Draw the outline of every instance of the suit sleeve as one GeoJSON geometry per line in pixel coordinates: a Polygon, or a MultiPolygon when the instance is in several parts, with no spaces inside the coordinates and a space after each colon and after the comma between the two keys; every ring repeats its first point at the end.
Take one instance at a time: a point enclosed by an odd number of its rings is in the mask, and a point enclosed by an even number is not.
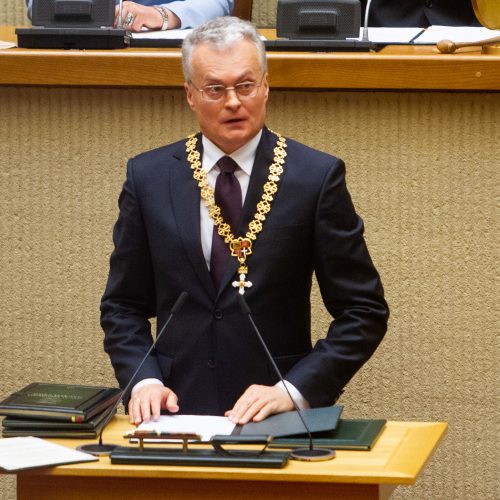
{"type": "Polygon", "coordinates": [[[313,408],[333,404],[346,384],[371,356],[381,341],[387,329],[388,309],[384,296],[382,284],[368,252],[363,236],[364,229],[362,220],[356,213],[345,183],[345,167],[341,160],[335,159],[332,167],[326,176],[319,196],[315,218],[314,239],[314,267],[324,304],[333,318],[325,338],[318,340],[311,353],[286,373],[286,379],[296,386],[313,408]]]}
{"type": "Polygon", "coordinates": [[[217,17],[231,15],[234,3],[233,0],[176,0],[172,2],[161,5],[170,10],[179,17],[181,24],[181,29],[196,27],[208,21],[217,17]]]}
{"type": "MultiPolygon", "coordinates": [[[[148,240],[142,217],[141,209],[134,180],[134,163],[131,159],[127,166],[127,177],[119,198],[119,216],[113,231],[114,250],[110,259],[110,269],[106,289],[101,302],[101,325],[105,333],[104,344],[105,351],[109,354],[117,379],[122,388],[128,383],[152,343],[151,328],[149,318],[156,315],[156,297],[153,272],[148,244],[148,240]]],[[[146,361],[136,379],[136,383],[145,378],[156,378],[162,380],[161,371],[153,354],[146,361]]]]}

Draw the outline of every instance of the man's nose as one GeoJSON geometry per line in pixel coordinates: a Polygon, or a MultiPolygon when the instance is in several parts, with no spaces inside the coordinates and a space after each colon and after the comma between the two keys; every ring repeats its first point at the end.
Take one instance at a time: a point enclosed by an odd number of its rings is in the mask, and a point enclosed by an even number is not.
{"type": "Polygon", "coordinates": [[[226,106],[232,108],[238,107],[242,104],[235,89],[233,88],[227,88],[226,90],[225,103],[226,106]]]}

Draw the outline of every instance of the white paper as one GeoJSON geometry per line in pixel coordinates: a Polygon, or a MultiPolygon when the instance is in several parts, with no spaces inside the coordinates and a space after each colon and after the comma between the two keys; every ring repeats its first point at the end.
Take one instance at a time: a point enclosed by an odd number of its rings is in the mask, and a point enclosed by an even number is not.
{"type": "MultiPolygon", "coordinates": [[[[386,28],[382,27],[376,27],[370,28],[369,26],[368,33],[369,41],[377,43],[385,43],[389,44],[393,43],[408,43],[423,31],[423,28],[413,27],[405,27],[401,28],[397,27],[390,27],[386,28]]],[[[359,40],[362,38],[363,28],[361,27],[359,40]]]]}
{"type": "Polygon", "coordinates": [[[0,49],[7,49],[16,47],[16,44],[14,43],[0,40],[0,49]]]}
{"type": "MultiPolygon", "coordinates": [[[[188,36],[192,31],[192,29],[172,29],[174,30],[154,31],[145,30],[139,33],[131,33],[131,37],[135,39],[173,39],[175,40],[180,39],[182,40],[188,36]]],[[[261,36],[262,41],[267,39],[263,36],[261,36]]]]}
{"type": "Polygon", "coordinates": [[[414,41],[415,44],[435,44],[441,40],[450,40],[454,42],[472,42],[479,41],[498,36],[500,36],[500,30],[492,30],[482,27],[455,27],[434,25],[431,26],[414,41]]]}
{"type": "Polygon", "coordinates": [[[174,30],[154,31],[143,31],[139,33],[131,33],[132,38],[141,39],[182,39],[186,38],[188,34],[192,32],[192,29],[172,29],[174,30]]]}
{"type": "Polygon", "coordinates": [[[145,430],[166,433],[193,433],[201,435],[201,440],[205,442],[210,441],[211,437],[215,435],[230,435],[235,426],[227,417],[213,416],[185,415],[164,415],[157,421],[151,421],[147,423],[142,423],[138,426],[137,430],[145,430]]]}
{"type": "Polygon", "coordinates": [[[98,460],[98,458],[89,454],[72,449],[35,437],[16,437],[0,439],[0,468],[10,471],[47,466],[92,461],[98,460]]]}

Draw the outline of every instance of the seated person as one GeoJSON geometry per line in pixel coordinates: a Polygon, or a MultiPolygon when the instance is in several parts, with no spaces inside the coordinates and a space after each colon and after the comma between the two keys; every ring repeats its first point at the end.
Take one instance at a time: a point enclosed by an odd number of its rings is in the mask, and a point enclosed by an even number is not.
{"type": "MultiPolygon", "coordinates": [[[[221,16],[230,15],[233,8],[233,0],[137,0],[136,2],[124,0],[122,10],[123,27],[130,31],[139,32],[144,28],[151,30],[182,29],[195,27],[211,19],[221,16]]],[[[26,0],[28,11],[28,16],[31,20],[32,0],[26,0]]],[[[118,16],[118,4],[115,11],[118,16]]],[[[118,22],[115,18],[115,27],[118,22]]]]}
{"type": "MultiPolygon", "coordinates": [[[[372,0],[369,17],[368,25],[374,27],[421,27],[425,28],[431,25],[462,26],[479,26],[479,22],[475,16],[470,0],[372,0]]],[[[368,0],[361,0],[363,11],[363,21],[364,19],[364,13],[368,0]]]]}

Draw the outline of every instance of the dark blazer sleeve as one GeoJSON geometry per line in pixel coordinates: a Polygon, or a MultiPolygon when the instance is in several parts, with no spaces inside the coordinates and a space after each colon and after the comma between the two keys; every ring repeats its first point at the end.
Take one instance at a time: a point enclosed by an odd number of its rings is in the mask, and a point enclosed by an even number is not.
{"type": "Polygon", "coordinates": [[[318,341],[311,352],[291,369],[286,375],[286,379],[295,385],[313,407],[333,404],[349,380],[370,357],[381,341],[387,329],[388,309],[384,296],[382,284],[368,252],[363,236],[364,227],[361,219],[356,213],[345,183],[345,166],[341,160],[333,158],[331,167],[324,178],[316,209],[314,231],[314,268],[325,306],[333,318],[325,338],[318,341]]]}
{"type": "MultiPolygon", "coordinates": [[[[371,4],[369,16],[369,26],[376,27],[427,27],[431,25],[470,26],[478,26],[480,25],[474,13],[470,0],[434,0],[431,2],[425,2],[421,0],[373,0],[371,4]]],[[[367,0],[361,0],[363,21],[367,2],[367,0]]]]}
{"type": "MultiPolygon", "coordinates": [[[[115,247],[110,259],[110,269],[107,285],[101,303],[101,325],[105,333],[104,344],[105,351],[109,354],[118,381],[122,388],[127,384],[152,343],[151,326],[148,318],[156,315],[155,304],[156,300],[155,285],[147,237],[143,221],[134,175],[134,159],[128,162],[126,179],[119,200],[119,216],[113,231],[113,240],[115,247]]],[[[137,382],[145,378],[162,378],[161,372],[154,354],[147,359],[137,378],[137,382]]]]}

